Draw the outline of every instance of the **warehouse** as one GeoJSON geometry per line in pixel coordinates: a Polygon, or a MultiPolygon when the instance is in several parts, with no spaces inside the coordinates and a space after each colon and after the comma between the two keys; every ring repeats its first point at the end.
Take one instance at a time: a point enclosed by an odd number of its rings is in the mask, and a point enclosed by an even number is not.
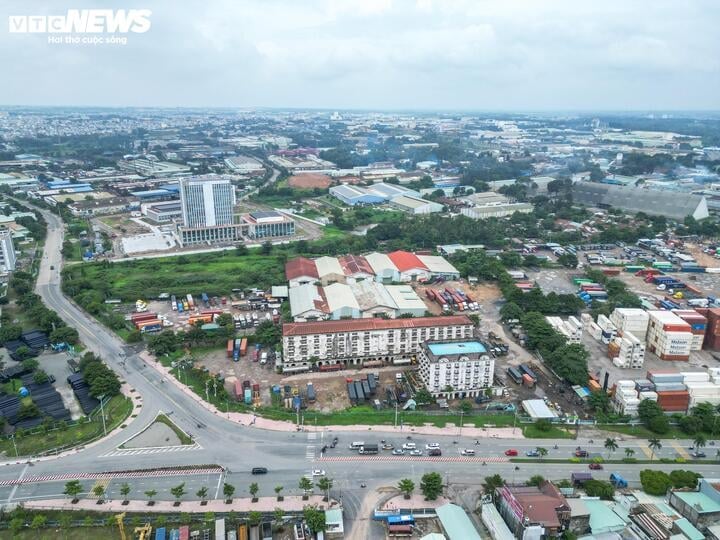
{"type": "Polygon", "coordinates": [[[404,212],[417,215],[424,214],[443,212],[443,205],[419,197],[407,195],[400,195],[390,200],[390,206],[404,212]]]}
{"type": "Polygon", "coordinates": [[[349,284],[360,308],[362,318],[382,317],[395,318],[397,313],[397,306],[395,301],[388,291],[387,287],[373,280],[364,280],[349,284]]]}
{"type": "Polygon", "coordinates": [[[345,204],[350,206],[379,204],[384,203],[386,199],[384,197],[374,194],[359,186],[344,185],[334,186],[329,189],[330,194],[345,204]]]}
{"type": "Polygon", "coordinates": [[[388,320],[379,318],[330,321],[290,323],[283,324],[283,351],[282,366],[284,372],[309,370],[311,366],[310,357],[316,357],[318,367],[334,364],[353,365],[362,365],[366,362],[381,362],[385,364],[414,363],[422,343],[429,341],[439,341],[472,339],[473,327],[471,320],[463,315],[388,320]]]}
{"type": "Polygon", "coordinates": [[[374,273],[372,268],[364,257],[352,255],[344,255],[346,256],[339,257],[338,260],[348,283],[352,283],[356,281],[361,281],[367,279],[374,279],[374,273]]]}
{"type": "Polygon", "coordinates": [[[572,186],[573,202],[588,206],[600,208],[616,208],[634,213],[641,212],[651,215],[661,215],[677,221],[682,221],[689,216],[699,220],[709,217],[707,201],[705,197],[688,193],[653,190],[642,188],[620,186],[586,182],[578,182],[572,186]]]}
{"type": "Polygon", "coordinates": [[[289,298],[291,315],[294,321],[298,322],[302,322],[310,320],[322,320],[328,318],[329,314],[329,308],[320,287],[310,283],[299,285],[289,288],[289,298]]]}
{"type": "Polygon", "coordinates": [[[416,317],[423,317],[427,311],[427,307],[423,301],[411,287],[407,285],[387,285],[385,288],[394,303],[396,307],[394,316],[409,315],[416,317]]]}
{"type": "Polygon", "coordinates": [[[400,281],[426,281],[431,277],[431,273],[421,260],[413,253],[399,250],[388,254],[388,256],[400,273],[400,281]]]}
{"type": "Polygon", "coordinates": [[[443,257],[439,256],[423,255],[418,255],[417,257],[429,271],[432,277],[441,277],[447,280],[456,280],[460,278],[460,272],[450,263],[443,257]]]}
{"type": "Polygon", "coordinates": [[[285,269],[285,274],[291,288],[304,284],[317,282],[319,278],[318,272],[314,261],[304,257],[299,257],[286,262],[285,269]]]}
{"type": "Polygon", "coordinates": [[[342,283],[333,283],[324,288],[323,292],[327,303],[331,320],[337,320],[347,318],[360,318],[361,314],[359,305],[349,285],[342,283]]]}
{"type": "Polygon", "coordinates": [[[373,272],[374,272],[376,281],[383,283],[400,282],[400,272],[388,255],[383,253],[375,252],[365,255],[365,258],[373,272]]]}
{"type": "Polygon", "coordinates": [[[314,260],[315,265],[317,270],[318,278],[323,285],[327,285],[334,282],[345,282],[345,275],[341,266],[337,258],[324,256],[314,260]]]}

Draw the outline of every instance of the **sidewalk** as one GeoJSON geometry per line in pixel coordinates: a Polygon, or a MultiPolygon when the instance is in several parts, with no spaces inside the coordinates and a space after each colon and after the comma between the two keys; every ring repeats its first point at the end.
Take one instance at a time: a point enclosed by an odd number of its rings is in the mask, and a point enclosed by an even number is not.
{"type": "Polygon", "coordinates": [[[179,507],[174,506],[174,501],[156,501],[153,506],[148,506],[146,500],[130,500],[128,505],[123,506],[121,500],[106,501],[102,504],[97,504],[97,499],[82,499],[76,504],[72,504],[69,499],[32,500],[23,502],[23,506],[27,509],[38,510],[74,510],[112,512],[156,513],[181,513],[230,512],[228,511],[240,512],[259,511],[265,513],[273,512],[277,507],[289,512],[301,512],[305,506],[316,506],[321,509],[337,506],[337,502],[331,499],[330,503],[323,501],[322,495],[314,495],[303,501],[302,496],[286,496],[283,501],[277,501],[275,497],[261,497],[254,504],[250,498],[234,498],[232,504],[226,504],[224,500],[209,500],[206,506],[202,506],[200,501],[182,501],[179,507]]]}
{"type": "MultiPolygon", "coordinates": [[[[271,431],[296,432],[296,426],[292,422],[267,419],[250,413],[224,412],[207,402],[182,383],[171,373],[169,369],[156,360],[149,352],[143,351],[139,355],[146,363],[164,376],[168,382],[173,384],[201,406],[214,413],[240,425],[248,426],[271,431]]],[[[448,423],[443,429],[430,425],[419,427],[396,427],[388,425],[360,425],[318,426],[304,425],[304,432],[360,431],[366,430],[400,435],[404,434],[441,435],[446,436],[455,433],[460,436],[458,427],[452,423],[448,423]]],[[[520,439],[524,438],[521,428],[482,428],[463,426],[462,431],[462,436],[476,438],[489,438],[520,439]]]]}

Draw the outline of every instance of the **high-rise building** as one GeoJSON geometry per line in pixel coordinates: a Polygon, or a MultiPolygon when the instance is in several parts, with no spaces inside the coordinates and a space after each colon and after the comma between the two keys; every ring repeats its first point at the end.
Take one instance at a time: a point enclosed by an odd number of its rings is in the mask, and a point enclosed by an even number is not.
{"type": "Polygon", "coordinates": [[[0,270],[3,272],[11,272],[15,270],[16,266],[16,256],[12,240],[12,234],[8,229],[2,228],[0,231],[0,270]]]}
{"type": "Polygon", "coordinates": [[[233,224],[233,211],[236,199],[234,188],[228,179],[215,177],[211,176],[184,178],[180,180],[180,190],[183,220],[185,227],[193,228],[206,227],[213,227],[233,224]]]}

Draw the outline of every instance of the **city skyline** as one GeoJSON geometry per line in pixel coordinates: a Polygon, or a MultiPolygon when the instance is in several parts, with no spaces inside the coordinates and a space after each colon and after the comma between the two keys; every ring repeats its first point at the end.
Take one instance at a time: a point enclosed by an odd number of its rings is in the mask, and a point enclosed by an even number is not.
{"type": "MultiPolygon", "coordinates": [[[[546,3],[516,2],[509,6],[498,2],[316,1],[299,5],[290,2],[184,3],[180,6],[162,0],[111,7],[152,10],[150,29],[143,33],[128,33],[126,45],[48,44],[48,35],[11,33],[6,25],[0,35],[0,50],[6,54],[6,80],[29,83],[5,85],[0,91],[0,103],[5,105],[54,106],[271,108],[363,110],[534,111],[710,111],[720,109],[720,98],[714,90],[720,86],[720,38],[713,30],[720,17],[720,9],[715,3],[699,1],[679,9],[671,2],[605,3],[601,6],[561,2],[546,3]]],[[[64,13],[56,5],[8,2],[2,16],[64,13]]],[[[82,8],[108,8],[108,4],[98,1],[82,8]]]]}

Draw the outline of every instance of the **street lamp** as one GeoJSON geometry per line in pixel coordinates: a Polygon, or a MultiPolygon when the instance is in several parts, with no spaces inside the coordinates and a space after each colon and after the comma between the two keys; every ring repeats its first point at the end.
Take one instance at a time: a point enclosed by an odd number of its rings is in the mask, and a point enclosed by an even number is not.
{"type": "Polygon", "coordinates": [[[15,441],[15,434],[12,434],[10,438],[11,438],[15,452],[16,456],[16,459],[19,455],[18,450],[15,441]]]}
{"type": "Polygon", "coordinates": [[[463,421],[463,417],[464,411],[462,408],[460,411],[460,422],[459,431],[459,435],[460,437],[462,433],[463,421]]]}

